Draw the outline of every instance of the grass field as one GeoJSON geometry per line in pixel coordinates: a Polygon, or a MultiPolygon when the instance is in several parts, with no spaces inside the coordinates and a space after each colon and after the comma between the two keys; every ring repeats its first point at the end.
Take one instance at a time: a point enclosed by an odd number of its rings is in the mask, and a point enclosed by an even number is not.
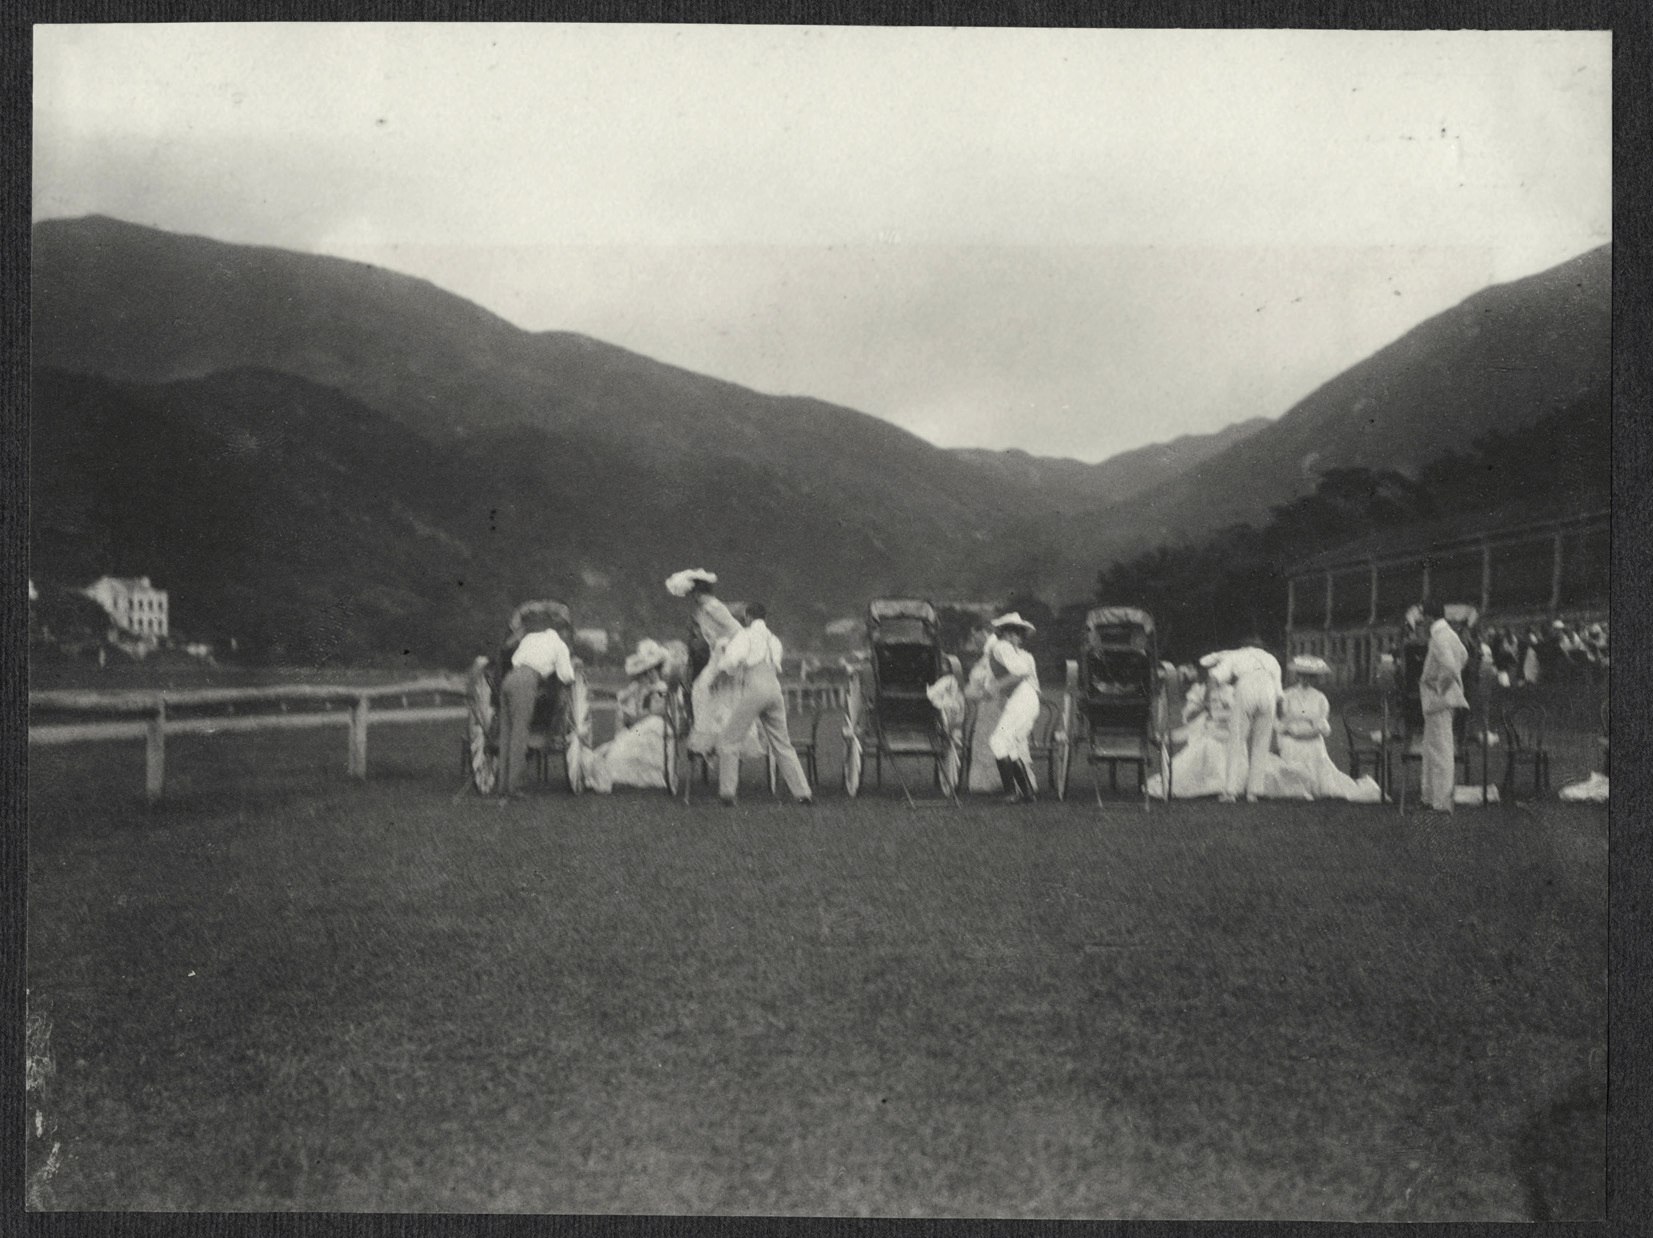
{"type": "Polygon", "coordinates": [[[77,1209],[338,1209],[1435,1220],[1599,1216],[1603,1210],[1607,847],[1604,810],[1554,804],[1461,811],[1449,820],[1346,805],[1093,804],[907,810],[896,794],[850,802],[828,790],[814,810],[774,803],[754,788],[738,810],[639,792],[572,800],[557,789],[508,808],[460,798],[452,728],[388,727],[373,732],[371,782],[347,781],[341,735],[311,732],[170,740],[167,806],[144,810],[139,743],[31,750],[29,896],[32,1190],[37,1207],[77,1209]]]}

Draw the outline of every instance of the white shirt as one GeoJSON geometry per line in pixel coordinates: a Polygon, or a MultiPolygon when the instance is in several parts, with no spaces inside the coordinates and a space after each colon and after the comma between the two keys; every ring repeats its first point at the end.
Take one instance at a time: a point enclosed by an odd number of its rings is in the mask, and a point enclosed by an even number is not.
{"type": "Polygon", "coordinates": [[[1431,624],[1428,649],[1420,677],[1420,699],[1424,714],[1445,712],[1451,709],[1468,707],[1462,684],[1462,672],[1468,661],[1468,653],[1460,638],[1445,619],[1441,618],[1431,624]]]}
{"type": "Polygon", "coordinates": [[[1245,676],[1258,673],[1268,675],[1277,696],[1283,692],[1283,676],[1279,661],[1266,651],[1252,647],[1214,652],[1201,658],[1201,665],[1210,668],[1210,678],[1220,683],[1233,683],[1245,676]]]}
{"type": "Polygon", "coordinates": [[[753,621],[730,638],[724,649],[720,663],[721,669],[732,672],[761,666],[766,663],[776,672],[780,672],[783,648],[782,643],[769,630],[762,619],[753,621]]]}
{"type": "Polygon", "coordinates": [[[565,684],[574,682],[574,673],[568,646],[556,632],[549,630],[530,633],[523,637],[512,656],[511,666],[524,666],[535,671],[545,679],[554,675],[565,684]]]}
{"type": "MultiPolygon", "coordinates": [[[[1026,648],[1018,648],[1006,640],[995,635],[988,641],[984,653],[1004,674],[1014,676],[1021,681],[1030,682],[1036,691],[1038,687],[1036,660],[1026,648]]],[[[990,669],[994,678],[1000,677],[990,669]]]]}

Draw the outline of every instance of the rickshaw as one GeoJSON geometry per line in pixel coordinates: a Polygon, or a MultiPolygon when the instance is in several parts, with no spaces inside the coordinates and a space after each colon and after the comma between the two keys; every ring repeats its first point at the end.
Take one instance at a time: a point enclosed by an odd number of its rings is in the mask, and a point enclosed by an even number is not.
{"type": "Polygon", "coordinates": [[[1077,700],[1073,731],[1076,743],[1086,757],[1098,805],[1103,801],[1096,766],[1105,763],[1109,768],[1110,789],[1118,789],[1117,771],[1120,764],[1136,765],[1145,810],[1148,806],[1149,765],[1156,762],[1168,800],[1171,796],[1170,723],[1164,672],[1158,656],[1155,622],[1148,612],[1137,607],[1103,606],[1088,611],[1079,652],[1077,700]]]}
{"type": "Polygon", "coordinates": [[[865,623],[870,649],[868,670],[851,678],[845,709],[844,787],[851,798],[860,791],[866,756],[872,756],[876,784],[881,786],[884,761],[889,760],[909,804],[914,800],[895,762],[914,757],[931,763],[935,784],[950,800],[956,797],[961,757],[956,723],[950,726],[927,692],[950,671],[942,646],[938,613],[930,601],[908,598],[877,598],[870,602],[865,623]]]}
{"type": "MultiPolygon", "coordinates": [[[[553,677],[542,683],[531,720],[528,753],[541,781],[546,781],[549,758],[561,754],[570,790],[577,795],[585,789],[581,752],[592,743],[588,688],[583,670],[576,664],[574,682],[566,686],[553,677]]],[[[499,757],[499,691],[508,666],[508,653],[504,647],[491,656],[478,656],[466,679],[468,715],[463,747],[469,786],[482,795],[490,794],[497,788],[499,757]]],[[[571,646],[573,630],[570,608],[555,600],[537,600],[521,604],[511,615],[510,628],[515,633],[534,620],[546,620],[571,646]]]]}

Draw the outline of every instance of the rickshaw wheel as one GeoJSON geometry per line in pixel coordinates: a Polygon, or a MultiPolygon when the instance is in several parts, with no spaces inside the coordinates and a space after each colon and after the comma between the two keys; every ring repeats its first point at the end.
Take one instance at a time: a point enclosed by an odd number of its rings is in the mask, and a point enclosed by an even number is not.
{"type": "Polygon", "coordinates": [[[565,752],[565,767],[571,792],[576,795],[582,794],[585,788],[583,765],[581,759],[581,745],[577,737],[570,737],[565,752]]]}
{"type": "Polygon", "coordinates": [[[497,785],[497,758],[488,751],[488,736],[484,729],[473,725],[470,736],[470,765],[473,786],[478,793],[485,796],[493,793],[497,785]]]}
{"type": "Polygon", "coordinates": [[[851,736],[846,742],[845,761],[843,775],[846,794],[852,799],[857,795],[861,784],[863,761],[862,745],[858,736],[851,736]]]}
{"type": "MultiPolygon", "coordinates": [[[[1061,768],[1059,785],[1057,789],[1058,801],[1064,801],[1069,788],[1072,766],[1072,749],[1078,741],[1071,739],[1061,768]]],[[[1088,743],[1088,737],[1082,737],[1084,742],[1088,743]]],[[[1078,735],[1077,729],[1074,735],[1078,735]]]]}
{"type": "Polygon", "coordinates": [[[957,794],[960,765],[960,756],[957,744],[949,738],[938,765],[938,770],[940,789],[943,794],[950,798],[957,794]]]}
{"type": "Polygon", "coordinates": [[[663,779],[665,793],[671,798],[675,798],[679,791],[679,772],[680,764],[677,743],[669,731],[663,744],[663,779]]]}

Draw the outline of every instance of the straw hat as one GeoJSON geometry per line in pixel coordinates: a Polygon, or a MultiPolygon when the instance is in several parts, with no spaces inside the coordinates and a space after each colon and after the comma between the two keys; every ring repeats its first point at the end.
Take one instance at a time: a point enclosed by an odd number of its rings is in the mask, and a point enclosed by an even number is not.
{"type": "Polygon", "coordinates": [[[1326,661],[1318,656],[1304,654],[1293,657],[1289,664],[1289,669],[1294,673],[1299,675],[1320,676],[1331,674],[1331,667],[1326,661]]]}
{"type": "Polygon", "coordinates": [[[992,620],[991,626],[996,630],[1007,628],[1016,628],[1021,630],[1026,634],[1031,634],[1036,631],[1035,626],[1023,619],[1018,612],[1011,612],[992,620]]]}
{"type": "Polygon", "coordinates": [[[635,677],[653,668],[664,664],[668,656],[667,650],[657,642],[646,638],[638,643],[637,649],[626,657],[624,665],[625,674],[629,677],[635,677]]]}
{"type": "Polygon", "coordinates": [[[690,593],[695,582],[702,581],[708,584],[716,584],[717,574],[698,568],[680,570],[668,577],[665,583],[668,592],[677,597],[685,597],[690,593]]]}

